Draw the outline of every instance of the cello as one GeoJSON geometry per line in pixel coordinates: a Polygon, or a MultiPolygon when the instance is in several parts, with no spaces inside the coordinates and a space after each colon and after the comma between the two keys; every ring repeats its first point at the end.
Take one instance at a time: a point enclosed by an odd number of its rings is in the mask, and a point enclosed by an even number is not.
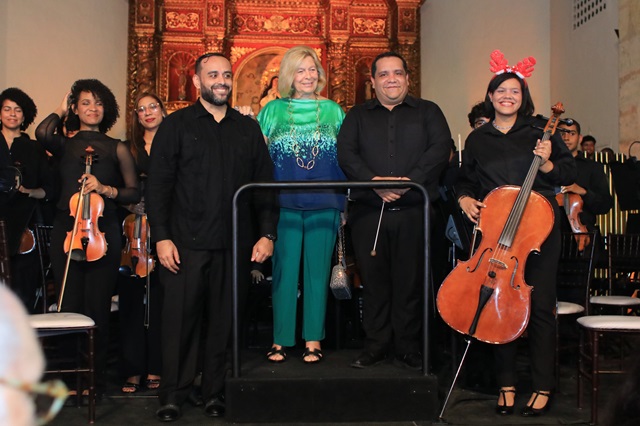
{"type": "MultiPolygon", "coordinates": [[[[538,251],[552,230],[554,219],[553,209],[550,202],[542,195],[532,190],[533,184],[542,160],[540,156],[535,155],[522,186],[505,185],[492,190],[483,201],[484,205],[476,230],[482,233],[480,245],[468,261],[461,261],[449,274],[440,288],[437,297],[437,308],[444,321],[456,331],[487,343],[500,344],[511,342],[520,336],[526,328],[530,315],[530,300],[532,288],[524,280],[525,263],[530,252],[538,251]]],[[[556,130],[560,115],[565,111],[560,102],[552,107],[553,115],[545,126],[542,141],[548,141],[556,130]]]]}
{"type": "MultiPolygon", "coordinates": [[[[560,207],[562,207],[568,219],[572,232],[576,234],[585,234],[589,232],[587,228],[580,220],[579,214],[582,212],[583,202],[582,197],[578,194],[565,192],[556,194],[556,199],[560,207]]],[[[578,250],[581,251],[590,244],[590,237],[587,235],[575,235],[575,238],[578,245],[578,250]]]]}

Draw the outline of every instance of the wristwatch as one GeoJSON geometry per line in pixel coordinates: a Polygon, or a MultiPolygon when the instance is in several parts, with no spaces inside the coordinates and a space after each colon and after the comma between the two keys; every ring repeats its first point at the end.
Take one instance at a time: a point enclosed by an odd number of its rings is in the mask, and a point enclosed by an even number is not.
{"type": "Polygon", "coordinates": [[[268,239],[273,242],[274,242],[278,239],[277,238],[275,235],[271,234],[266,234],[262,236],[268,239]]]}

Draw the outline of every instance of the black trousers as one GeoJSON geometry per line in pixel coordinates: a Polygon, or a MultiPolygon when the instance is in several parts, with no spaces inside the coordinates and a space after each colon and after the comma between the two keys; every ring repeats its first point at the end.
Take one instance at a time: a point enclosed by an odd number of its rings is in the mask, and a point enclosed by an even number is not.
{"type": "MultiPolygon", "coordinates": [[[[105,256],[95,261],[89,262],[71,260],[62,303],[62,311],[81,313],[93,319],[97,327],[96,338],[96,370],[99,384],[104,378],[103,374],[106,369],[109,337],[109,320],[111,309],[111,299],[116,290],[121,253],[121,231],[115,211],[105,210],[98,223],[99,231],[104,232],[108,246],[105,256]]],[[[54,223],[52,232],[50,253],[54,275],[59,291],[63,280],[67,256],[64,252],[63,247],[67,232],[72,230],[74,218],[64,211],[58,211],[54,223]]]]}
{"type": "Polygon", "coordinates": [[[366,335],[365,350],[374,353],[387,352],[393,348],[396,354],[419,353],[421,345],[424,256],[423,212],[420,206],[394,211],[385,211],[382,218],[376,249],[376,256],[371,256],[380,214],[379,208],[356,203],[350,212],[349,222],[356,259],[362,276],[363,288],[363,327],[366,335]]]}
{"type": "MultiPolygon", "coordinates": [[[[198,360],[200,355],[202,360],[202,395],[205,402],[223,391],[226,374],[230,367],[227,361],[232,321],[232,259],[230,250],[192,250],[177,246],[180,257],[180,271],[175,275],[160,265],[158,270],[164,298],[162,312],[162,382],[159,395],[161,405],[171,403],[180,405],[185,401],[189,394],[198,370],[198,360]]],[[[240,283],[239,298],[241,307],[246,297],[247,286],[240,283]]],[[[249,259],[248,254],[240,254],[241,259],[249,259]]],[[[241,267],[241,271],[248,271],[248,260],[245,267],[241,267]]]]}
{"type": "MultiPolygon", "coordinates": [[[[556,276],[560,253],[561,238],[559,221],[556,219],[551,233],[543,244],[539,255],[533,254],[528,257],[525,268],[525,280],[527,284],[534,287],[531,296],[531,314],[527,328],[531,370],[532,385],[534,390],[551,390],[555,384],[555,377],[554,373],[555,365],[556,323],[555,319],[556,297],[556,276]]],[[[516,356],[518,340],[506,344],[497,345],[494,350],[497,376],[497,385],[501,387],[515,386],[517,382],[516,365],[516,356]]],[[[553,202],[555,217],[559,217],[560,211],[556,203],[553,202]]]]}
{"type": "MultiPolygon", "coordinates": [[[[126,378],[133,376],[148,374],[162,375],[161,351],[162,290],[159,283],[158,273],[156,269],[150,275],[150,287],[149,298],[145,304],[147,278],[131,278],[120,275],[118,286],[119,302],[120,337],[121,343],[120,372],[126,378]],[[149,325],[147,329],[144,325],[146,310],[147,305],[149,309],[149,325]]],[[[160,265],[158,261],[156,268],[160,265]]]]}

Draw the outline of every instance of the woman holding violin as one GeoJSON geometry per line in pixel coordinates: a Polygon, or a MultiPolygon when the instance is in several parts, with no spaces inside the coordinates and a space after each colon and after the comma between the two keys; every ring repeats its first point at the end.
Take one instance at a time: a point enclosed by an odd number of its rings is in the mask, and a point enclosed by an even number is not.
{"type": "MultiPolygon", "coordinates": [[[[492,190],[505,185],[522,185],[527,179],[528,169],[533,169],[528,180],[533,182],[532,188],[547,207],[549,215],[539,219],[545,223],[522,220],[516,233],[525,228],[534,229],[533,234],[544,228],[551,230],[548,238],[541,244],[539,254],[524,257],[524,280],[533,290],[530,297],[530,305],[521,308],[531,310],[527,328],[530,353],[533,392],[521,412],[522,416],[537,416],[545,413],[549,407],[554,380],[556,276],[560,247],[559,209],[555,199],[554,188],[573,183],[576,175],[575,162],[558,134],[543,132],[546,123],[533,117],[534,106],[525,77],[530,77],[535,61],[532,57],[511,68],[500,51],[493,51],[491,71],[497,73],[489,83],[485,99],[486,111],[491,114],[491,121],[473,131],[467,138],[459,177],[456,185],[459,206],[470,221],[481,224],[483,240],[492,232],[503,233],[503,229],[491,230],[492,222],[482,222],[483,212],[489,213],[489,207],[483,200],[492,190]]],[[[514,410],[517,379],[515,362],[517,339],[495,346],[494,350],[499,391],[496,412],[502,415],[512,414],[514,410]]],[[[469,302],[469,307],[475,311],[479,303],[477,299],[469,302]]],[[[511,209],[512,205],[504,205],[502,209],[511,209]]],[[[526,252],[538,250],[536,246],[526,252]]]]}
{"type": "Polygon", "coordinates": [[[41,217],[38,200],[54,197],[54,186],[44,150],[24,132],[34,120],[38,110],[31,97],[18,88],[6,88],[0,95],[0,169],[10,171],[7,175],[11,188],[7,193],[3,188],[0,193],[0,218],[5,218],[7,225],[7,235],[13,281],[11,286],[31,313],[34,309],[34,305],[38,283],[38,262],[32,225],[41,217]],[[14,177],[18,182],[10,182],[14,177]]]}
{"type": "MultiPolygon", "coordinates": [[[[160,328],[162,300],[157,273],[152,273],[154,264],[147,249],[151,243],[148,233],[149,229],[146,220],[144,197],[139,203],[127,205],[124,217],[124,232],[127,242],[122,252],[121,269],[122,274],[119,283],[119,304],[121,347],[121,371],[126,380],[121,389],[123,393],[136,393],[140,387],[142,374],[147,374],[144,384],[147,389],[156,389],[160,386],[161,358],[160,328]]],[[[144,180],[148,173],[151,146],[156,132],[166,115],[162,101],[154,94],[144,92],[137,97],[132,113],[129,140],[129,148],[135,160],[144,196],[144,180]]]]}
{"type": "Polygon", "coordinates": [[[59,310],[82,313],[92,318],[98,327],[96,340],[96,368],[99,386],[106,367],[110,308],[117,281],[121,246],[121,230],[117,214],[117,205],[137,203],[140,197],[134,159],[125,144],[106,135],[119,116],[118,105],[112,91],[97,79],[76,80],[68,94],[64,96],[60,106],[41,123],[36,130],[36,137],[51,154],[59,159],[59,174],[61,190],[51,238],[51,253],[53,271],[57,283],[62,291],[59,300],[59,310]],[[70,139],[56,132],[60,122],[68,115],[71,120],[78,119],[80,131],[70,139]],[[90,225],[88,235],[83,236],[78,247],[73,236],[83,235],[83,228],[90,225]],[[70,241],[76,248],[70,251],[70,241]],[[80,187],[84,189],[83,194],[79,194],[80,187]],[[106,244],[100,240],[102,234],[106,244]]]}

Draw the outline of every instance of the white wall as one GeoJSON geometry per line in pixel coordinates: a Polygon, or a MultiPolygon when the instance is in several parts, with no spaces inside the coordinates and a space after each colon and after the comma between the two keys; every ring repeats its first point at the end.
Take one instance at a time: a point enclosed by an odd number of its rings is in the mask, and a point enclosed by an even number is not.
{"type": "Polygon", "coordinates": [[[551,51],[552,64],[551,93],[552,97],[563,101],[568,115],[580,122],[583,134],[590,134],[597,138],[597,150],[608,146],[618,151],[619,138],[618,41],[615,31],[618,27],[618,0],[605,0],[606,7],[585,24],[573,29],[573,2],[568,0],[551,2],[551,32],[552,36],[551,51]]]}
{"type": "Polygon", "coordinates": [[[489,70],[490,53],[496,49],[502,50],[509,64],[515,64],[526,57],[533,56],[537,62],[533,75],[527,79],[536,108],[536,112],[549,116],[551,104],[549,89],[550,69],[550,47],[549,0],[426,0],[421,9],[421,22],[422,96],[435,102],[441,107],[448,121],[455,141],[460,133],[463,143],[470,130],[467,115],[473,105],[484,98],[487,86],[493,75],[489,70]]]}
{"type": "MultiPolygon", "coordinates": [[[[126,137],[124,115],[127,61],[128,0],[0,0],[0,88],[19,87],[33,98],[39,110],[36,125],[59,105],[63,97],[75,80],[83,78],[98,78],[113,91],[121,107],[121,117],[109,134],[120,139],[126,137]]],[[[29,130],[32,136],[36,126],[32,125],[29,130]]]]}

